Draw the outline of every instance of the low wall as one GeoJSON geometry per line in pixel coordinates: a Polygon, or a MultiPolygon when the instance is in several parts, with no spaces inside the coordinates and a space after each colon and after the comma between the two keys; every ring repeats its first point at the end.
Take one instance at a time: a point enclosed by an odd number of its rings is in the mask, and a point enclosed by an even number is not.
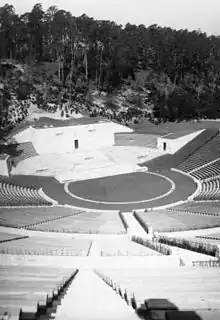
{"type": "Polygon", "coordinates": [[[0,159],[0,175],[5,176],[7,176],[7,178],[10,174],[11,167],[11,163],[9,159],[9,156],[7,155],[2,155],[0,159]]]}

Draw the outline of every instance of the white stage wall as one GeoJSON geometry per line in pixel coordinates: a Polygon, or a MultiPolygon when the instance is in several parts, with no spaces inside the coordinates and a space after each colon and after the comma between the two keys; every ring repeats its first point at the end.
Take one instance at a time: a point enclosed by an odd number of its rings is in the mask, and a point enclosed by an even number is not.
{"type": "Polygon", "coordinates": [[[18,134],[14,136],[18,143],[29,141],[32,142],[38,154],[65,153],[72,153],[78,150],[82,151],[86,151],[98,149],[102,147],[106,147],[114,145],[115,141],[114,134],[120,132],[133,132],[133,130],[127,127],[111,122],[103,122],[99,123],[85,125],[81,125],[61,127],[35,128],[31,127],[18,134]]]}
{"type": "Polygon", "coordinates": [[[193,139],[197,136],[202,132],[205,130],[200,130],[187,135],[186,135],[176,139],[172,139],[160,137],[157,140],[157,148],[161,151],[166,152],[170,154],[174,154],[176,152],[193,139]],[[165,148],[164,150],[164,146],[165,144],[165,148]]]}

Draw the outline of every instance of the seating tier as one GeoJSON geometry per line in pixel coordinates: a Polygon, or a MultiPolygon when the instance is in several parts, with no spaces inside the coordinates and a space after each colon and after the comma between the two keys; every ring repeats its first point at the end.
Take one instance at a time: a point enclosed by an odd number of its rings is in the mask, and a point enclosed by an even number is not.
{"type": "Polygon", "coordinates": [[[53,204],[43,198],[38,190],[34,188],[24,187],[25,186],[20,186],[10,183],[4,181],[0,181],[0,206],[48,206],[53,204]]]}
{"type": "Polygon", "coordinates": [[[113,269],[97,270],[102,274],[108,277],[118,285],[123,291],[127,290],[127,295],[131,297],[134,294],[136,302],[140,306],[145,300],[149,310],[161,310],[173,308],[189,310],[212,309],[219,309],[220,301],[220,282],[218,281],[220,274],[220,268],[194,268],[190,267],[180,268],[161,268],[160,272],[156,269],[148,269],[147,267],[142,269],[113,269]]]}
{"type": "Polygon", "coordinates": [[[172,209],[174,210],[164,210],[150,211],[145,213],[141,212],[137,213],[137,214],[147,226],[151,226],[155,231],[162,232],[182,231],[202,229],[214,227],[220,227],[220,216],[211,216],[201,215],[190,213],[192,214],[172,209]]]}
{"type": "Polygon", "coordinates": [[[54,299],[75,275],[78,271],[75,269],[67,269],[60,267],[24,266],[6,266],[0,265],[0,316],[7,312],[11,315],[11,319],[20,319],[20,310],[22,310],[22,314],[27,313],[32,314],[33,319],[39,310],[39,305],[45,308],[51,306],[51,304],[54,299]]]}
{"type": "Polygon", "coordinates": [[[217,216],[218,214],[220,217],[220,203],[218,202],[188,202],[183,204],[170,208],[170,210],[179,211],[196,213],[200,214],[215,215],[217,216]]]}
{"type": "Polygon", "coordinates": [[[182,171],[188,173],[197,168],[217,159],[220,158],[220,133],[218,133],[218,134],[195,152],[178,166],[177,168],[182,171]]]}
{"type": "Polygon", "coordinates": [[[193,199],[196,201],[203,201],[208,200],[219,201],[220,199],[220,177],[218,178],[214,178],[210,180],[204,181],[202,183],[202,187],[200,193],[193,199]]]}
{"type": "Polygon", "coordinates": [[[220,159],[218,159],[218,160],[207,165],[197,170],[190,173],[190,175],[191,175],[197,179],[200,180],[208,179],[209,178],[220,175],[220,159]]]}

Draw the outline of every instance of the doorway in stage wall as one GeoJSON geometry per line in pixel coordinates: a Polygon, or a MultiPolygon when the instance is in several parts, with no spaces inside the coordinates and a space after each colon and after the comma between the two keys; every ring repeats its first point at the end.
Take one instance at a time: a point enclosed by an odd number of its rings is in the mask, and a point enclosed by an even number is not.
{"type": "Polygon", "coordinates": [[[74,149],[78,149],[79,147],[79,143],[78,139],[75,139],[74,142],[74,149]]]}
{"type": "Polygon", "coordinates": [[[167,147],[167,143],[165,141],[163,144],[163,151],[166,151],[167,147]]]}

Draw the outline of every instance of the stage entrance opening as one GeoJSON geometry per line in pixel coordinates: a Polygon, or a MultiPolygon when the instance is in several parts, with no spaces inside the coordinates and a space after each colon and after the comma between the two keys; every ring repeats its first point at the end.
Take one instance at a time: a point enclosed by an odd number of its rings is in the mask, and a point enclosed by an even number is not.
{"type": "Polygon", "coordinates": [[[79,147],[79,143],[78,139],[75,139],[74,142],[74,149],[78,149],[79,147]]]}
{"type": "Polygon", "coordinates": [[[163,144],[163,150],[166,151],[167,145],[165,141],[163,144]]]}

